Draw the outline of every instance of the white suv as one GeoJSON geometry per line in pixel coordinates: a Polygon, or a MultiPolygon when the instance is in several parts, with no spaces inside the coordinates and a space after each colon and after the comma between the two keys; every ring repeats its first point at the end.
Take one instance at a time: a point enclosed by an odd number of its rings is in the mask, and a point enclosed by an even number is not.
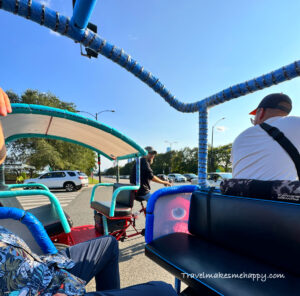
{"type": "Polygon", "coordinates": [[[54,171],[43,174],[40,176],[34,179],[28,179],[24,181],[25,184],[36,183],[43,184],[47,186],[48,188],[53,189],[59,189],[63,188],[67,191],[69,192],[81,189],[83,187],[89,186],[88,185],[88,179],[87,175],[83,173],[78,171],[73,171],[68,170],[64,171],[54,171]]]}

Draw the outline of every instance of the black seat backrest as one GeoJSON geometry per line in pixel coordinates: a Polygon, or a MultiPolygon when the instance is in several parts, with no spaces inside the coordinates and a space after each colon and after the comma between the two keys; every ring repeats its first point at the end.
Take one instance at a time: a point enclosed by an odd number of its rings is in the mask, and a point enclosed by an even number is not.
{"type": "Polygon", "coordinates": [[[270,264],[275,265],[286,270],[300,275],[300,257],[299,253],[300,245],[300,205],[296,204],[240,197],[227,196],[215,193],[209,197],[207,192],[196,191],[192,195],[190,207],[189,224],[189,231],[194,234],[235,251],[255,258],[270,264]]]}
{"type": "MultiPolygon", "coordinates": [[[[123,191],[122,191],[118,194],[116,202],[121,205],[124,206],[132,208],[133,207],[134,199],[134,191],[132,190],[125,190],[123,191]]],[[[125,186],[130,186],[130,184],[127,184],[115,183],[113,187],[113,191],[115,191],[117,188],[125,186]]]]}
{"type": "Polygon", "coordinates": [[[0,198],[0,206],[5,207],[13,207],[21,209],[23,209],[23,208],[21,204],[17,199],[16,197],[9,197],[7,198],[0,198]]]}

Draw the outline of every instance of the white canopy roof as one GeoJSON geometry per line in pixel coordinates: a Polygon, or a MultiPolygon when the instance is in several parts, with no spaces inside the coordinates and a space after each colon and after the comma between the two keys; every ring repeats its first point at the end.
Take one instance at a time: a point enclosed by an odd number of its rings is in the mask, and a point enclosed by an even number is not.
{"type": "Polygon", "coordinates": [[[68,112],[70,111],[38,105],[18,104],[12,104],[13,112],[7,116],[1,119],[6,142],[21,138],[36,137],[55,139],[59,139],[81,145],[89,148],[101,154],[109,159],[123,159],[146,155],[146,151],[129,138],[114,129],[95,120],[90,119],[76,113],[68,112]]]}

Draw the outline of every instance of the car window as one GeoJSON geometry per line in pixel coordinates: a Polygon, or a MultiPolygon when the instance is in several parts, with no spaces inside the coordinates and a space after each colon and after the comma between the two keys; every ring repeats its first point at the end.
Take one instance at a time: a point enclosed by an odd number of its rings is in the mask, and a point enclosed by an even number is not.
{"type": "Polygon", "coordinates": [[[208,180],[210,180],[215,181],[215,182],[223,179],[220,175],[216,174],[211,174],[210,176],[209,174],[208,180]]]}
{"type": "Polygon", "coordinates": [[[52,177],[55,178],[62,178],[66,176],[67,175],[63,172],[54,172],[53,174],[52,172],[52,177]]]}
{"type": "Polygon", "coordinates": [[[69,176],[73,177],[77,175],[76,174],[75,172],[67,172],[69,176]]]}
{"type": "Polygon", "coordinates": [[[52,178],[51,177],[51,173],[47,173],[45,174],[40,177],[40,179],[52,178]]]}

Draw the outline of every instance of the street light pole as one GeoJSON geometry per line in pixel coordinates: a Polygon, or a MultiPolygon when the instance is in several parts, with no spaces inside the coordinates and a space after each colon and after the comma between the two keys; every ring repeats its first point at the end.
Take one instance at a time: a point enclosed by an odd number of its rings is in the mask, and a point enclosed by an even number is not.
{"type": "Polygon", "coordinates": [[[224,117],[220,119],[212,126],[212,132],[211,147],[211,168],[214,172],[214,166],[213,168],[214,162],[214,156],[213,147],[213,143],[214,129],[215,127],[220,121],[225,119],[225,117],[224,117]]]}
{"type": "Polygon", "coordinates": [[[172,144],[176,144],[178,142],[176,141],[173,142],[167,141],[164,142],[167,143],[171,146],[168,147],[170,147],[170,151],[172,151],[172,144]]]}
{"type": "MultiPolygon", "coordinates": [[[[85,111],[78,111],[76,112],[86,113],[92,116],[96,119],[97,122],[98,120],[98,115],[104,112],[115,112],[115,110],[105,110],[97,112],[96,111],[95,115],[89,112],[85,111]]],[[[100,153],[97,153],[98,172],[99,183],[101,183],[101,158],[100,153]]]]}
{"type": "MultiPolygon", "coordinates": [[[[165,143],[167,143],[171,146],[169,146],[170,148],[170,152],[172,152],[172,144],[176,144],[178,142],[176,141],[172,142],[168,141],[165,140],[165,143]]],[[[171,164],[170,162],[169,173],[171,173],[171,164]]],[[[171,158],[171,162],[172,160],[172,154],[170,156],[171,158]]]]}
{"type": "MultiPolygon", "coordinates": [[[[101,159],[99,151],[97,154],[98,171],[98,178],[100,184],[101,182],[101,167],[100,169],[101,165],[101,159]]],[[[98,121],[98,114],[100,113],[96,113],[95,116],[96,121],[98,121]]]]}

